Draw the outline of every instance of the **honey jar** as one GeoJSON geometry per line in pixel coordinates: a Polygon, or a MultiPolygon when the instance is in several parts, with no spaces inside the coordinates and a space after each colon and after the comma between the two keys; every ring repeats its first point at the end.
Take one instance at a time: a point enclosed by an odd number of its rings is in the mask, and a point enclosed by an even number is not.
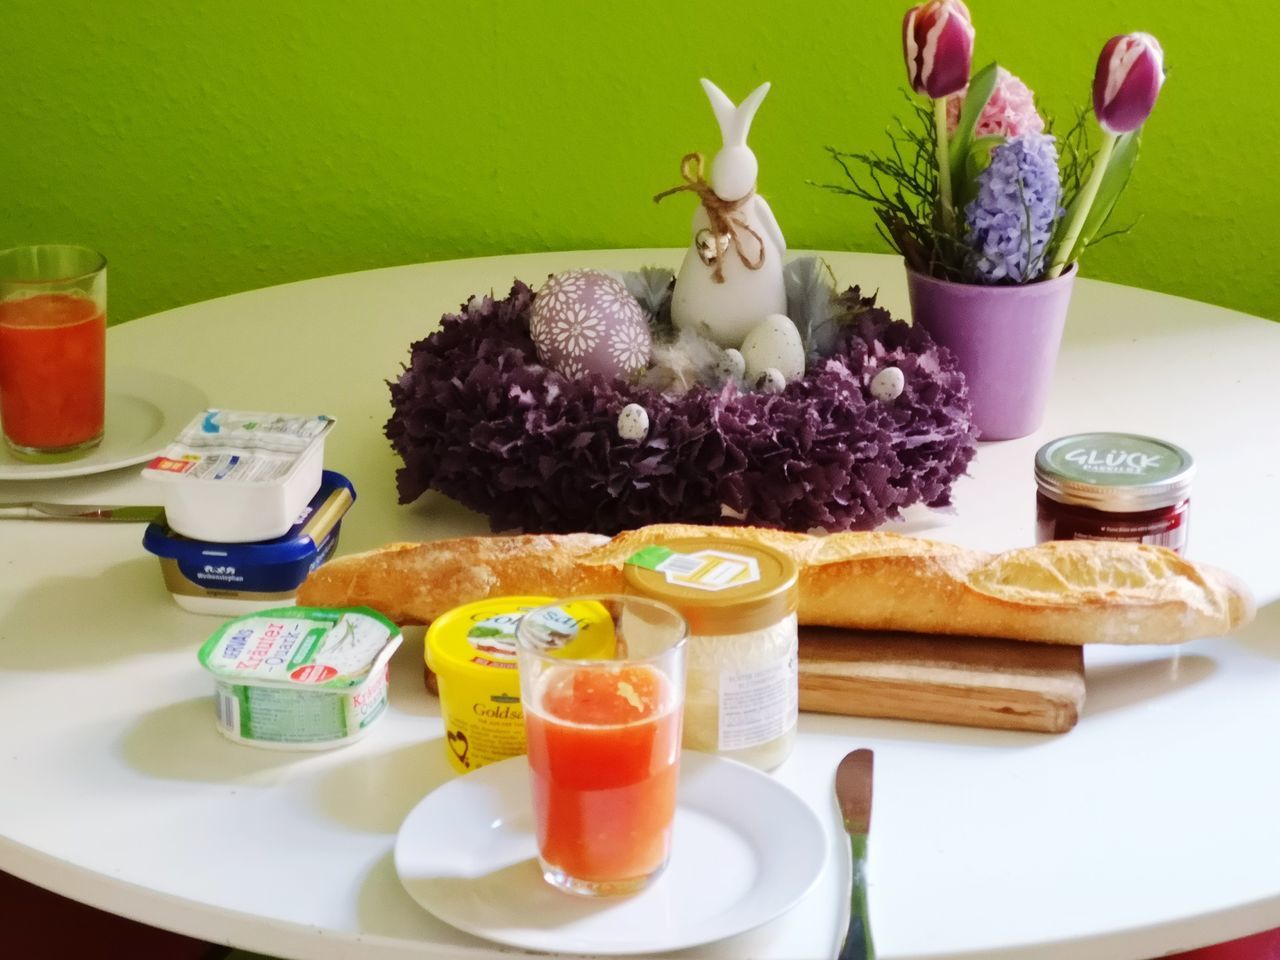
{"type": "Polygon", "coordinates": [[[790,557],[764,544],[729,543],[713,538],[681,538],[648,547],[629,558],[623,570],[629,591],[663,602],[677,610],[689,624],[690,637],[686,655],[686,686],[683,747],[718,754],[767,770],[777,767],[790,753],[795,740],[798,710],[798,569],[790,557]]]}

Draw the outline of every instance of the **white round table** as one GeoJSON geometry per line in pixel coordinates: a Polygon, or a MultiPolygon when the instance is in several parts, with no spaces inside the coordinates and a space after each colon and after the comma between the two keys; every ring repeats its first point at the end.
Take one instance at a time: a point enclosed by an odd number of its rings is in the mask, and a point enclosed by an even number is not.
{"type": "MultiPolygon", "coordinates": [[[[831,957],[839,935],[842,841],[830,792],[835,764],[854,745],[877,751],[870,875],[871,923],[882,960],[931,958],[1139,960],[1280,925],[1280,762],[1280,563],[1276,563],[1280,326],[1238,313],[1114,285],[1078,283],[1045,427],[1034,437],[982,446],[967,476],[955,486],[955,515],[918,515],[904,530],[997,552],[1033,540],[1032,454],[1045,439],[1082,430],[1124,430],[1169,438],[1197,457],[1190,556],[1237,572],[1258,595],[1258,621],[1237,635],[1169,649],[1089,648],[1087,708],[1077,728],[1061,737],[804,714],[796,752],[775,775],[814,807],[831,833],[831,857],[819,885],[791,913],[755,931],[680,956],[804,960],[831,957]]],[[[402,892],[391,862],[392,843],[402,818],[446,773],[436,702],[422,689],[420,643],[406,642],[393,666],[391,712],[369,738],[346,749],[320,754],[266,752],[220,738],[195,650],[220,621],[178,609],[133,524],[0,521],[0,869],[97,907],[197,937],[294,959],[495,958],[513,955],[435,921],[402,892]]],[[[166,372],[201,388],[215,406],[328,413],[338,417],[325,460],[354,480],[359,499],[344,523],[342,553],[402,541],[487,532],[485,520],[434,494],[400,507],[393,482],[398,461],[381,433],[389,412],[387,386],[416,340],[472,293],[505,292],[514,276],[534,284],[560,268],[678,265],[680,250],[558,253],[417,265],[324,278],[198,303],[111,329],[111,363],[166,372]]],[[[147,503],[155,496],[133,468],[76,479],[0,481],[0,502],[52,499],[74,502],[147,503]]],[[[889,256],[827,254],[839,280],[877,291],[898,316],[907,308],[902,267],[889,256]]]]}

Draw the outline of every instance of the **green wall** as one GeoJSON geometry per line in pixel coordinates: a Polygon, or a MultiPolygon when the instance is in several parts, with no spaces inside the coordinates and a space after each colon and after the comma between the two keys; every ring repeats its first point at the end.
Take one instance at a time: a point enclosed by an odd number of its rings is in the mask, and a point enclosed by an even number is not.
{"type": "MultiPolygon", "coordinates": [[[[865,205],[805,185],[834,176],[822,146],[879,147],[885,126],[902,105],[899,25],[905,2],[858,0],[676,2],[361,0],[179,0],[6,0],[0,5],[1,245],[65,238],[95,245],[111,259],[114,322],[224,293],[322,274],[419,261],[515,251],[685,244],[693,200],[685,195],[654,207],[651,194],[676,183],[680,155],[718,146],[718,133],[696,78],[710,75],[737,100],[764,78],[774,82],[751,137],[762,168],[761,183],[793,247],[882,250],[865,205]]],[[[1164,41],[1170,75],[1123,211],[1142,220],[1131,235],[1090,252],[1085,275],[1154,288],[1280,319],[1280,189],[1275,182],[1280,135],[1273,108],[1278,77],[1274,32],[1255,2],[1178,0],[970,1],[978,29],[978,62],[997,58],[1033,86],[1047,110],[1061,115],[1086,98],[1097,52],[1111,33],[1144,28],[1164,41]]]]}

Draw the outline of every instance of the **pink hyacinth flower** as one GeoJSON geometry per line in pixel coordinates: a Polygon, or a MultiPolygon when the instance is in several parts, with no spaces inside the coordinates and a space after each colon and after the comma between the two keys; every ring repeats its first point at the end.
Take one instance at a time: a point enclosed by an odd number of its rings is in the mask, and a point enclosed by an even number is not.
{"type": "Polygon", "coordinates": [[[1105,46],[1098,61],[1093,88],[1094,111],[1100,124],[1108,133],[1117,135],[1135,130],[1142,126],[1151,113],[1165,78],[1162,47],[1154,37],[1145,33],[1132,33],[1114,37],[1105,46]]]}
{"type": "Polygon", "coordinates": [[[961,0],[929,0],[908,10],[904,19],[903,30],[904,55],[910,84],[915,92],[938,100],[963,90],[969,81],[975,32],[968,9],[961,0]]]}
{"type": "MultiPolygon", "coordinates": [[[[1044,133],[1045,122],[1036,109],[1033,93],[1023,81],[1002,67],[998,67],[996,85],[975,127],[974,137],[1000,136],[1007,139],[1029,133],[1044,133]]],[[[964,99],[964,92],[948,99],[948,133],[953,134],[958,123],[964,99]]]]}

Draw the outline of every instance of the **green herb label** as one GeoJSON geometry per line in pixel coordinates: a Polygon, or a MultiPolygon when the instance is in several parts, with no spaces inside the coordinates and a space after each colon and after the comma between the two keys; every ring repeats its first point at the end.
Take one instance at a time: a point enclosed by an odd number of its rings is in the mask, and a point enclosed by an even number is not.
{"type": "Polygon", "coordinates": [[[521,609],[516,611],[494,615],[473,623],[467,631],[466,637],[471,646],[482,655],[516,658],[516,647],[515,630],[525,611],[521,609]]]}
{"type": "Polygon", "coordinates": [[[643,548],[630,556],[625,563],[656,571],[660,569],[663,562],[675,555],[674,551],[664,547],[654,545],[643,548]]]}

